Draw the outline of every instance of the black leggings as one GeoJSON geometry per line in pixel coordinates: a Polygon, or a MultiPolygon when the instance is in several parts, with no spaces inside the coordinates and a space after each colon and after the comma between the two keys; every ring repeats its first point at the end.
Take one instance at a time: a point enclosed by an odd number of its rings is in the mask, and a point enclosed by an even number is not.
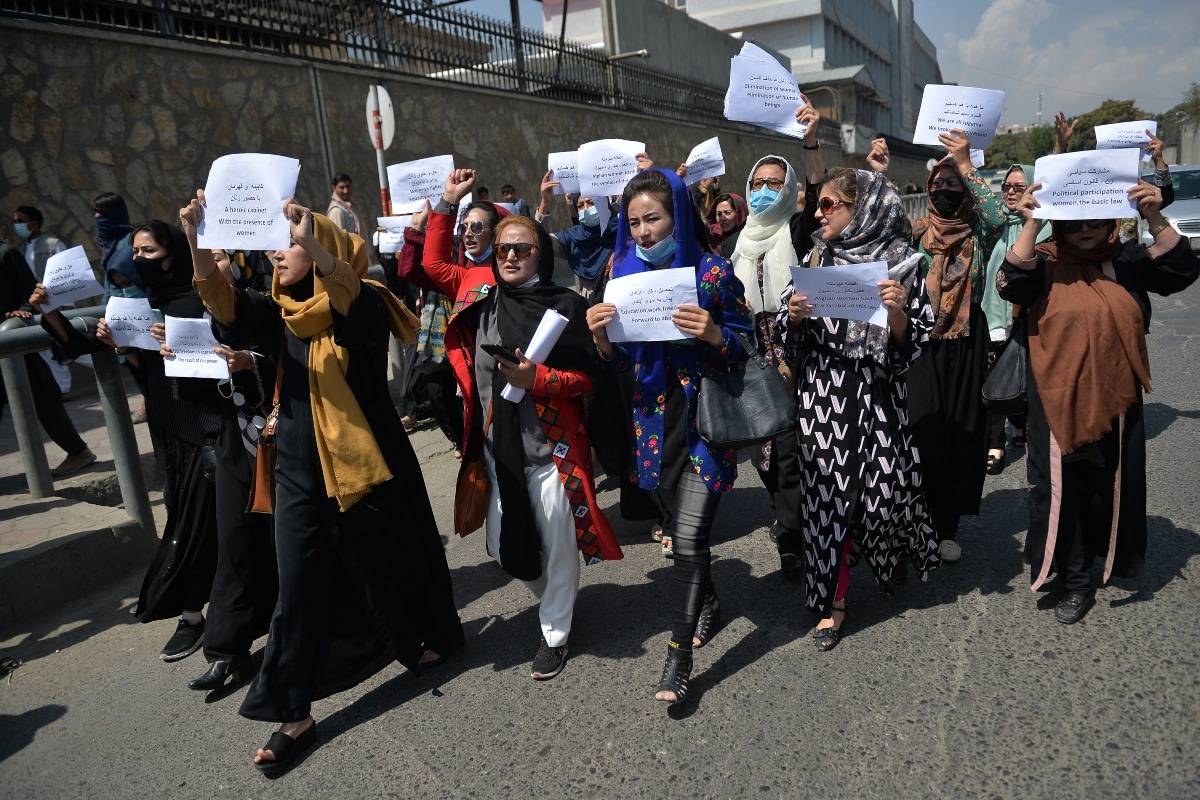
{"type": "Polygon", "coordinates": [[[674,554],[673,575],[676,587],[672,623],[672,639],[686,649],[690,649],[702,603],[711,583],[710,532],[721,496],[708,490],[699,474],[689,469],[684,471],[678,485],[674,490],[673,516],[674,554]]]}

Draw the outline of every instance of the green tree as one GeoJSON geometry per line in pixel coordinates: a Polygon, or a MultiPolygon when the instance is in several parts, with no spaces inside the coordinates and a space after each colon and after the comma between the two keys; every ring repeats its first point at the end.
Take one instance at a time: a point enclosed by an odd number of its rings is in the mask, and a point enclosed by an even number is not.
{"type": "Polygon", "coordinates": [[[1020,158],[1016,163],[1028,164],[1032,165],[1036,159],[1046,155],[1052,154],[1056,139],[1055,129],[1049,125],[1041,125],[1028,130],[1019,152],[1020,158]]]}
{"type": "Polygon", "coordinates": [[[1177,122],[1181,121],[1200,122],[1200,84],[1192,82],[1190,86],[1183,94],[1183,101],[1171,109],[1157,116],[1158,122],[1177,122]]]}
{"type": "Polygon", "coordinates": [[[1003,133],[995,136],[985,154],[985,166],[990,169],[1003,169],[1014,163],[1018,163],[1026,133],[1003,133]]]}
{"type": "Polygon", "coordinates": [[[1134,100],[1121,100],[1107,99],[1097,108],[1078,117],[1078,123],[1075,131],[1068,143],[1068,151],[1095,150],[1096,142],[1094,127],[1100,125],[1148,119],[1152,116],[1136,107],[1134,100]]]}

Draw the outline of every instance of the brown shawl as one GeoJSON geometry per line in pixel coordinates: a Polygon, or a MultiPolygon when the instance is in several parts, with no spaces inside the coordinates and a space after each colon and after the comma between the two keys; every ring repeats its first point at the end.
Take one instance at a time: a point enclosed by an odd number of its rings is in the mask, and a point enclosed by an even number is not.
{"type": "MultiPolygon", "coordinates": [[[[929,202],[927,217],[913,224],[913,237],[919,241],[920,250],[928,256],[930,265],[926,277],[927,292],[936,316],[930,336],[936,339],[953,339],[970,333],[968,326],[972,294],[971,270],[974,248],[974,237],[970,221],[975,205],[974,197],[964,184],[962,201],[951,218],[940,217],[929,202]]],[[[933,179],[941,166],[948,166],[958,174],[952,158],[947,156],[933,168],[927,180],[927,192],[934,191],[933,179]]]]}
{"type": "Polygon", "coordinates": [[[1101,438],[1113,428],[1113,420],[1139,400],[1139,388],[1150,392],[1150,372],[1142,311],[1128,290],[1103,273],[1103,265],[1118,254],[1121,246],[1114,223],[1107,244],[1094,251],[1082,251],[1066,244],[1058,225],[1054,224],[1054,241],[1037,246],[1046,257],[1044,293],[1030,306],[1028,342],[1031,366],[1049,426],[1064,455],[1101,438]]]}

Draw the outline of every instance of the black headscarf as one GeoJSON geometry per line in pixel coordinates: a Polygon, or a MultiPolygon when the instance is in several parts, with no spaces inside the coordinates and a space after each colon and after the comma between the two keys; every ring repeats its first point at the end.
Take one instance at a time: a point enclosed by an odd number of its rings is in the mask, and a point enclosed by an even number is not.
{"type": "MultiPolygon", "coordinates": [[[[537,228],[539,244],[539,282],[515,288],[504,283],[494,258],[492,266],[497,285],[492,294],[497,314],[497,328],[503,344],[509,348],[526,350],[547,309],[555,311],[570,321],[544,363],[547,367],[584,372],[594,376],[599,367],[591,334],[586,322],[587,302],[573,290],[553,284],[554,256],[552,239],[542,226],[534,223],[537,228]]],[[[499,560],[506,572],[522,580],[534,580],[541,575],[540,542],[529,500],[524,471],[524,455],[517,404],[503,400],[500,395],[507,382],[500,370],[495,370],[492,379],[493,416],[491,428],[497,478],[504,512],[502,516],[499,560]]],[[[590,458],[589,454],[572,452],[567,456],[577,461],[590,458]]]]}
{"type": "Polygon", "coordinates": [[[184,318],[201,318],[206,310],[198,294],[193,287],[194,268],[189,243],[182,229],[158,220],[154,220],[138,228],[135,232],[149,231],[154,239],[165,247],[171,260],[171,269],[160,278],[146,285],[146,294],[151,306],[169,316],[184,318]],[[168,241],[160,241],[164,233],[168,241]]]}

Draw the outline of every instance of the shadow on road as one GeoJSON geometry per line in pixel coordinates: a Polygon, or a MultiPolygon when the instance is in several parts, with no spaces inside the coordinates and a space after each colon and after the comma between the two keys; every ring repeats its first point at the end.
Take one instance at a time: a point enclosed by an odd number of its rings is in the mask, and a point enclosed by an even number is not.
{"type": "Polygon", "coordinates": [[[1152,440],[1165,431],[1178,419],[1200,419],[1200,410],[1179,410],[1162,403],[1146,403],[1143,408],[1146,439],[1152,440]]]}
{"type": "Polygon", "coordinates": [[[67,706],[52,704],[39,707],[18,715],[0,715],[0,763],[30,744],[33,740],[38,730],[62,718],[67,712],[67,706]]]}
{"type": "Polygon", "coordinates": [[[1112,580],[1111,584],[1120,589],[1132,592],[1129,596],[1111,601],[1112,608],[1132,603],[1153,600],[1156,594],[1176,579],[1187,580],[1183,573],[1190,559],[1200,553],[1200,533],[1178,527],[1168,518],[1160,516],[1149,516],[1147,520],[1147,531],[1148,541],[1146,563],[1140,575],[1134,578],[1112,580]]]}

